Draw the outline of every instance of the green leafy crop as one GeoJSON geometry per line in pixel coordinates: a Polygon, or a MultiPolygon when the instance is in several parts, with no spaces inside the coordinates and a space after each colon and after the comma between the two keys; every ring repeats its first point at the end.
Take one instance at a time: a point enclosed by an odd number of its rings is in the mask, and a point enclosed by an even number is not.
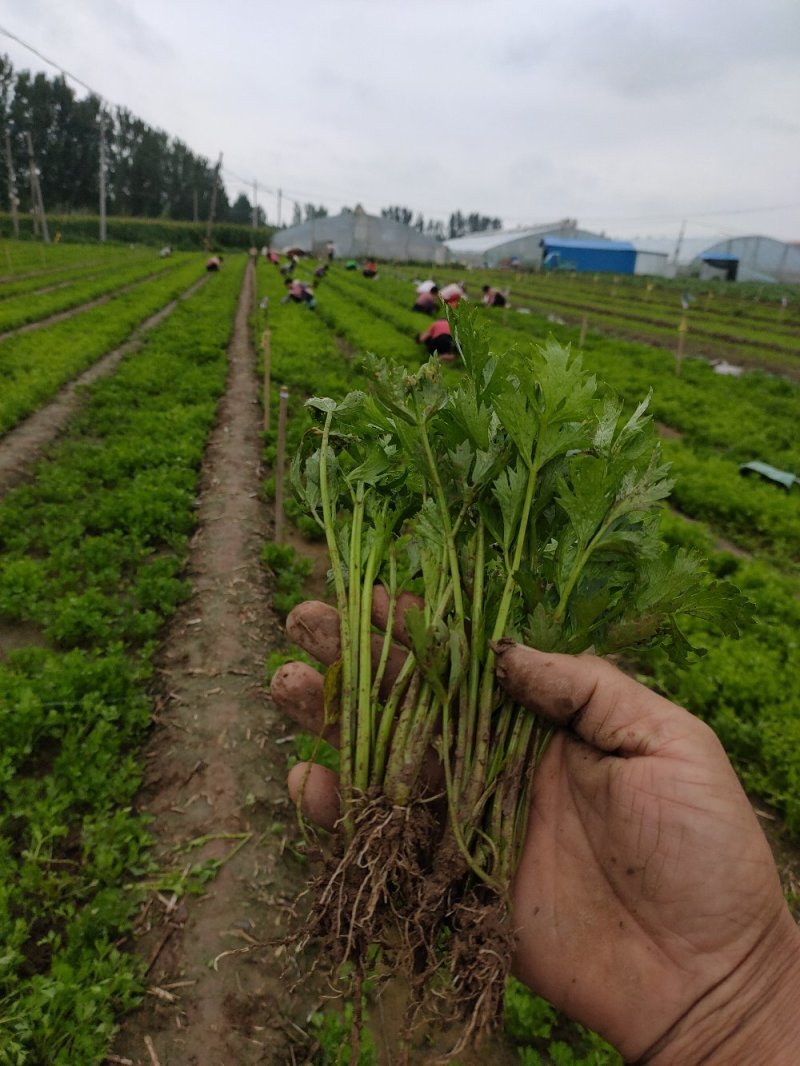
{"type": "MultiPolygon", "coordinates": [[[[379,864],[393,921],[426,922],[402,867],[410,863],[455,901],[476,889],[504,907],[526,823],[532,774],[549,736],[548,727],[506,698],[495,679],[493,645],[504,637],[523,641],[545,651],[610,653],[656,642],[680,663],[696,652],[684,632],[684,618],[700,618],[733,636],[751,608],[734,586],[706,575],[700,556],[682,548],[668,549],[659,536],[659,512],[672,484],[643,400],[630,415],[584,371],[579,357],[552,341],[526,352],[492,353],[468,315],[454,320],[464,373],[447,381],[435,359],[413,374],[370,356],[367,366],[371,392],[351,392],[342,401],[314,397],[308,405],[319,416],[292,468],[296,490],[326,534],[340,620],[341,655],[326,679],[327,719],[339,721],[343,854],[334,876],[376,876],[364,858],[374,809],[409,810],[425,799],[425,756],[433,744],[442,762],[447,815],[443,836],[431,845],[429,830],[418,830],[427,843],[401,841],[397,866],[379,864]],[[396,678],[386,674],[390,637],[385,636],[375,676],[371,619],[376,588],[381,586],[391,632],[402,590],[419,593],[421,605],[403,611],[411,651],[396,678]],[[350,855],[362,873],[346,875],[350,855]]],[[[420,940],[441,943],[441,909],[420,940]]],[[[344,928],[363,927],[364,914],[346,920],[344,928]]],[[[350,932],[343,958],[355,950],[350,932]]]]}

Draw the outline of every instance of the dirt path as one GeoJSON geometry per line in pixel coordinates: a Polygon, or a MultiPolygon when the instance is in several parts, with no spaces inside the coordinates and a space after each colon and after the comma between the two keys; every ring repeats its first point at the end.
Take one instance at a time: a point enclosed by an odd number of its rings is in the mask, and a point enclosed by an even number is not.
{"type": "Polygon", "coordinates": [[[174,309],[180,300],[188,298],[208,279],[204,276],[187,289],[177,300],[173,300],[140,324],[124,344],[104,356],[62,389],[52,401],[41,408],[0,438],[0,493],[7,491],[23,479],[27,470],[40,455],[42,450],[60,434],[80,404],[80,388],[112,372],[121,359],[140,348],[147,333],[162,322],[174,309]]]}
{"type": "Polygon", "coordinates": [[[302,1040],[303,1009],[282,974],[282,951],[273,947],[287,930],[288,911],[303,886],[305,871],[290,852],[294,813],[284,796],[285,726],[265,699],[262,680],[265,651],[279,638],[258,559],[260,543],[268,533],[269,517],[259,498],[259,414],[255,357],[248,334],[248,315],[254,293],[252,265],[246,275],[229,352],[229,381],[206,457],[190,565],[194,594],[170,625],[161,656],[162,697],[149,751],[140,808],[154,818],[158,862],[182,872],[191,864],[223,863],[197,896],[186,894],[178,899],[167,890],[153,896],[142,919],[138,949],[150,962],[151,992],[141,1010],[124,1024],[113,1053],[142,1066],[243,1066],[303,1062],[293,1048],[302,1040]]]}

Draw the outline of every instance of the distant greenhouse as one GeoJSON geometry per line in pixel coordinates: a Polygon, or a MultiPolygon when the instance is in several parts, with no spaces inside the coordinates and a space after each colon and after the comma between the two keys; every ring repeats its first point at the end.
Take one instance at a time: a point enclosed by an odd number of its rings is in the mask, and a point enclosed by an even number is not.
{"type": "Polygon", "coordinates": [[[367,214],[360,205],[353,211],[330,217],[317,218],[275,232],[271,246],[276,252],[285,252],[291,249],[301,249],[307,254],[324,257],[328,242],[333,242],[336,258],[341,259],[372,257],[382,260],[444,264],[451,258],[447,248],[434,238],[394,220],[367,214]]]}
{"type": "Polygon", "coordinates": [[[552,223],[505,231],[499,230],[470,234],[463,237],[450,239],[444,242],[455,260],[473,266],[493,267],[515,265],[538,268],[542,261],[542,250],[540,244],[543,237],[586,239],[596,238],[595,234],[579,229],[575,220],[565,219],[552,223]]]}
{"type": "Polygon", "coordinates": [[[750,236],[725,239],[703,250],[692,262],[692,271],[705,278],[724,277],[730,280],[794,283],[800,282],[800,249],[793,245],[764,236],[750,236]]]}

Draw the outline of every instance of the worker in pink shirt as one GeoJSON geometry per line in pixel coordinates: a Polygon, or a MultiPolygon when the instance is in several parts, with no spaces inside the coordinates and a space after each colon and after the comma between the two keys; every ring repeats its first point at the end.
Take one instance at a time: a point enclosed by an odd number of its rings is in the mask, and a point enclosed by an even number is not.
{"type": "Polygon", "coordinates": [[[438,355],[443,362],[451,362],[455,359],[453,341],[449,322],[445,319],[438,319],[432,323],[428,329],[417,335],[417,342],[425,345],[430,355],[438,355]]]}
{"type": "Polygon", "coordinates": [[[466,299],[466,292],[464,286],[459,283],[450,283],[440,290],[439,296],[443,302],[454,309],[462,299],[466,299]]]}
{"type": "Polygon", "coordinates": [[[411,311],[432,315],[436,313],[438,308],[438,288],[434,285],[433,288],[424,292],[417,292],[415,302],[411,311]]]}
{"type": "Polygon", "coordinates": [[[482,301],[486,306],[495,307],[505,307],[507,303],[506,295],[499,289],[493,288],[488,285],[482,287],[483,295],[482,301]]]}
{"type": "Polygon", "coordinates": [[[312,286],[305,282],[298,279],[287,279],[285,283],[287,291],[280,303],[285,303],[290,301],[296,303],[305,303],[310,309],[316,307],[316,300],[312,286]]]}

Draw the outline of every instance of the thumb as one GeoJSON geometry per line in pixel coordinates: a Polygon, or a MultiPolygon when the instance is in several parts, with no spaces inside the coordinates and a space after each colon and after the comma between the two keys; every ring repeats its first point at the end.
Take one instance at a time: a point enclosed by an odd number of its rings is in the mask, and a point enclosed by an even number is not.
{"type": "Polygon", "coordinates": [[[629,677],[608,662],[591,655],[576,656],[542,652],[504,639],[495,646],[497,677],[511,698],[557,725],[567,728],[585,742],[601,752],[627,756],[656,754],[673,745],[697,746],[702,734],[707,733],[710,741],[716,741],[711,730],[690,714],[629,677]]]}

